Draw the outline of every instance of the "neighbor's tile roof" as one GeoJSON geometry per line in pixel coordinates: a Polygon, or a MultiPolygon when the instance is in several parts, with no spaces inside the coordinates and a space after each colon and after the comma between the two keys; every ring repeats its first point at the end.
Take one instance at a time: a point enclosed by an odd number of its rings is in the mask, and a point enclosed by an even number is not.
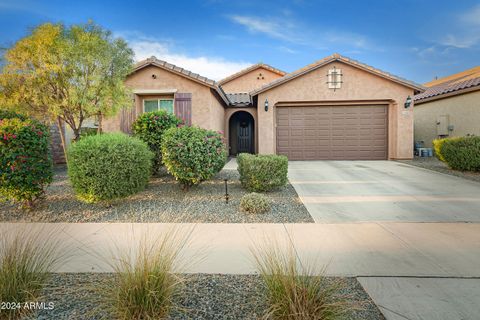
{"type": "Polygon", "coordinates": [[[137,71],[149,65],[154,65],[164,69],[166,69],[190,79],[194,81],[202,83],[210,87],[215,88],[217,83],[213,80],[212,80],[198,74],[177,66],[156,58],[157,57],[153,56],[149,58],[141,61],[136,64],[132,73],[137,71]]]}
{"type": "Polygon", "coordinates": [[[462,93],[466,90],[480,90],[480,66],[477,67],[455,74],[443,78],[437,79],[425,84],[428,87],[426,91],[414,97],[416,104],[418,104],[436,99],[444,98],[448,93],[448,96],[462,93]]]}
{"type": "Polygon", "coordinates": [[[356,67],[390,80],[414,89],[422,93],[425,89],[422,85],[416,83],[394,75],[360,62],[341,55],[337,53],[329,56],[315,62],[275,80],[249,93],[253,96],[268,90],[279,85],[316,69],[334,61],[339,61],[356,67]]]}
{"type": "Polygon", "coordinates": [[[257,69],[262,68],[268,70],[277,74],[281,76],[283,76],[287,73],[283,71],[266,64],[260,62],[242,70],[223,79],[218,82],[221,86],[222,85],[235,79],[247,73],[257,69]]]}
{"type": "Polygon", "coordinates": [[[432,87],[437,85],[442,84],[449,82],[458,82],[480,77],[480,66],[476,66],[476,67],[454,74],[448,76],[433,80],[429,82],[424,84],[424,86],[428,87],[432,87]]]}
{"type": "Polygon", "coordinates": [[[232,106],[242,106],[246,105],[251,104],[251,97],[249,93],[228,93],[230,94],[226,94],[227,98],[232,106]]]}

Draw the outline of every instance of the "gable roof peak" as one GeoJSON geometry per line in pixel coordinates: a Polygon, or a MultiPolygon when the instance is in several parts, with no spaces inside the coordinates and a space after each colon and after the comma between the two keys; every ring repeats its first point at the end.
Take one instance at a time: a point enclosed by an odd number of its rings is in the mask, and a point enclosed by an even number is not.
{"type": "Polygon", "coordinates": [[[425,87],[412,81],[410,81],[373,67],[342,55],[338,53],[330,55],[286,75],[267,84],[255,90],[250,93],[252,96],[268,90],[281,84],[328,64],[334,61],[339,61],[357,68],[398,83],[411,88],[418,92],[422,92],[425,91],[425,87]]]}
{"type": "Polygon", "coordinates": [[[136,64],[134,68],[130,74],[137,72],[139,70],[151,65],[156,66],[163,69],[194,81],[208,86],[212,88],[216,87],[216,82],[208,78],[170,63],[166,61],[159,59],[152,55],[151,57],[138,62],[136,64]]]}
{"type": "Polygon", "coordinates": [[[217,82],[221,85],[222,85],[235,79],[241,76],[258,68],[263,68],[279,75],[283,77],[283,76],[287,73],[279,69],[273,67],[269,65],[262,62],[257,62],[259,63],[254,64],[231,75],[217,82]]]}

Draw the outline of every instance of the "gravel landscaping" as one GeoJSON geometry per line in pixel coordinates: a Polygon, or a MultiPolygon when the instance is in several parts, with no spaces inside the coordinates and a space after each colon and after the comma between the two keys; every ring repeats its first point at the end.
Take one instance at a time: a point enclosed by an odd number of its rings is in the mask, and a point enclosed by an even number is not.
{"type": "Polygon", "coordinates": [[[229,169],[224,169],[211,180],[191,188],[187,191],[181,190],[180,185],[169,175],[164,172],[158,176],[152,178],[146,190],[139,193],[111,203],[88,204],[77,200],[69,183],[65,167],[56,167],[54,181],[47,189],[46,198],[42,206],[31,212],[20,211],[13,206],[6,204],[0,204],[0,221],[45,222],[157,222],[224,223],[310,223],[314,222],[293,188],[290,184],[283,188],[266,194],[272,200],[271,211],[263,214],[249,214],[239,210],[240,198],[248,192],[241,187],[237,170],[229,169]],[[224,179],[228,179],[228,186],[230,197],[229,204],[225,203],[225,195],[224,179]]]}
{"type": "Polygon", "coordinates": [[[475,181],[480,182],[480,172],[472,172],[466,171],[464,172],[450,169],[447,165],[439,160],[435,157],[416,157],[412,160],[399,160],[399,162],[408,164],[427,169],[447,174],[475,181]]]}
{"type": "MultiPolygon", "coordinates": [[[[266,307],[265,297],[262,289],[262,283],[260,277],[255,275],[229,275],[191,274],[186,276],[185,295],[178,302],[181,310],[173,311],[169,319],[259,319],[266,307]]],[[[54,310],[43,310],[29,319],[76,319],[80,320],[93,319],[109,319],[108,314],[99,309],[98,304],[99,298],[94,288],[107,285],[112,276],[111,274],[91,273],[70,274],[55,274],[44,292],[43,302],[54,302],[54,310]]],[[[351,313],[347,319],[351,320],[355,319],[384,320],[383,316],[355,278],[344,278],[347,284],[346,289],[354,302],[362,304],[363,309],[351,313]]]]}

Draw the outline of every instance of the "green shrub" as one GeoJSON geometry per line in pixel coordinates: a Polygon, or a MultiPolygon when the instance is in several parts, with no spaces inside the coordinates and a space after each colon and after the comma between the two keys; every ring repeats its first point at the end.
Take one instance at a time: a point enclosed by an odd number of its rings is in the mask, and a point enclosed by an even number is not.
{"type": "Polygon", "coordinates": [[[80,138],[84,138],[88,136],[97,135],[98,133],[98,128],[90,127],[82,127],[80,130],[80,138]]]}
{"type": "Polygon", "coordinates": [[[0,120],[4,119],[8,119],[17,118],[21,120],[26,120],[30,118],[26,116],[25,115],[14,112],[13,111],[5,110],[0,109],[0,120]]]}
{"type": "Polygon", "coordinates": [[[185,186],[198,184],[202,181],[210,179],[224,167],[227,157],[226,147],[221,134],[217,132],[196,127],[188,127],[172,128],[166,131],[163,137],[162,153],[163,161],[168,171],[172,175],[185,186]]]}
{"type": "Polygon", "coordinates": [[[241,199],[240,204],[241,209],[246,212],[255,214],[268,212],[270,209],[270,201],[265,195],[253,192],[243,196],[241,199]]]}
{"type": "Polygon", "coordinates": [[[119,133],[112,133],[85,137],[77,142],[71,144],[68,150],[68,174],[74,189],[78,197],[87,202],[94,202],[124,197],[144,189],[148,182],[151,172],[151,163],[153,154],[145,143],[135,138],[119,133]]]}
{"type": "Polygon", "coordinates": [[[444,139],[440,149],[440,154],[449,167],[456,170],[467,171],[480,171],[480,137],[471,136],[473,137],[460,137],[444,139]]]}
{"type": "Polygon", "coordinates": [[[0,197],[4,199],[19,203],[25,208],[31,208],[40,197],[44,194],[45,187],[52,181],[53,173],[53,165],[49,149],[49,128],[36,120],[24,118],[5,118],[0,121],[0,197]]]}
{"type": "Polygon", "coordinates": [[[436,139],[431,143],[433,143],[434,151],[436,156],[440,161],[445,162],[445,160],[442,155],[441,153],[441,149],[443,145],[443,143],[447,140],[445,139],[436,139]]]}
{"type": "Polygon", "coordinates": [[[144,113],[138,117],[132,126],[132,130],[135,136],[141,140],[147,143],[151,150],[155,155],[153,168],[156,173],[162,165],[162,150],[161,150],[163,135],[165,131],[173,127],[180,125],[182,121],[174,115],[164,110],[160,110],[160,111],[144,113]]]}
{"type": "Polygon", "coordinates": [[[284,186],[288,180],[287,176],[288,170],[288,161],[287,157],[278,155],[254,155],[243,153],[238,155],[237,160],[238,166],[238,170],[240,174],[240,180],[243,187],[250,191],[259,192],[263,192],[270,191],[276,188],[284,186]]]}

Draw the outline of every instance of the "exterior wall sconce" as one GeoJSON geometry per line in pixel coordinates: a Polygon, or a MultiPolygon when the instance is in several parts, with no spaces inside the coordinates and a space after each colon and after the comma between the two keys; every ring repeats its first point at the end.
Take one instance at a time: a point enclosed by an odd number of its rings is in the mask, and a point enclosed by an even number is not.
{"type": "Polygon", "coordinates": [[[409,108],[410,107],[412,102],[412,98],[409,96],[408,96],[405,102],[404,106],[405,108],[409,108]]]}
{"type": "Polygon", "coordinates": [[[264,108],[265,106],[265,111],[267,112],[268,111],[269,103],[267,98],[265,101],[264,108]]]}

